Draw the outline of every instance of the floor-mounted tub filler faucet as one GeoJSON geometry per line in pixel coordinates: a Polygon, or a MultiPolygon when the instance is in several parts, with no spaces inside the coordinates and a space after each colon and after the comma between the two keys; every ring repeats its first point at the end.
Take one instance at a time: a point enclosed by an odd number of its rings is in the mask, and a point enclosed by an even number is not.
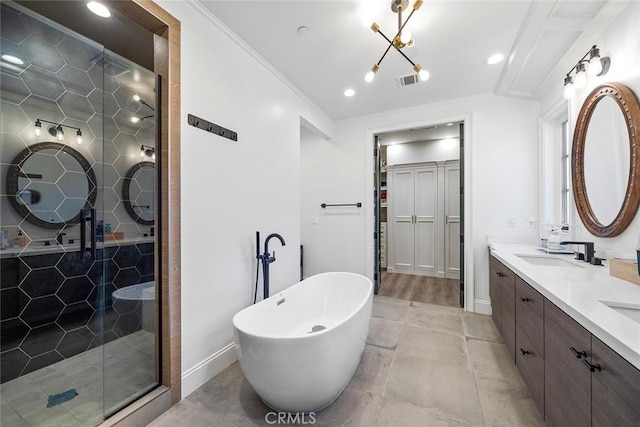
{"type": "MultiPolygon", "coordinates": [[[[267,299],[269,296],[269,264],[273,263],[276,259],[274,251],[272,256],[268,251],[269,241],[273,238],[277,238],[280,242],[282,246],[286,245],[284,238],[280,235],[274,232],[266,237],[264,245],[264,253],[260,254],[260,233],[256,231],[256,258],[261,261],[263,273],[263,299],[267,299]]],[[[258,281],[256,276],[256,288],[254,296],[254,303],[255,303],[257,291],[257,285],[258,281]]]]}

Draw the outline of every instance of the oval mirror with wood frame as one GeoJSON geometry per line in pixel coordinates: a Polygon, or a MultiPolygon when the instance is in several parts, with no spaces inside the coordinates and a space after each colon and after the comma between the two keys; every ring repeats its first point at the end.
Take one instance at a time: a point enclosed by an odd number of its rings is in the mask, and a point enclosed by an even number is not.
{"type": "Polygon", "coordinates": [[[598,237],[613,237],[622,233],[632,221],[637,211],[640,200],[640,153],[638,127],[640,123],[640,107],[634,93],[624,84],[612,82],[598,86],[588,95],[579,112],[574,134],[572,153],[572,182],[576,207],[582,223],[591,234],[598,237]]]}

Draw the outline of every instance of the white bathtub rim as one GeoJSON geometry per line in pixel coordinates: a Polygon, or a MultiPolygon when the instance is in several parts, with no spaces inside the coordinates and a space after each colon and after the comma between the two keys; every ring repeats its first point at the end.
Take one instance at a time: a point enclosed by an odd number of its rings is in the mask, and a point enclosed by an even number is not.
{"type": "Polygon", "coordinates": [[[156,295],[155,288],[153,294],[153,298],[145,298],[143,291],[146,289],[153,287],[155,287],[155,280],[149,281],[131,285],[121,288],[117,289],[112,292],[112,296],[113,300],[130,301],[153,301],[156,299],[156,295]],[[139,295],[132,295],[136,297],[134,298],[128,296],[128,293],[136,291],[127,288],[135,288],[140,290],[139,295]]]}
{"type": "Polygon", "coordinates": [[[273,339],[291,341],[295,340],[308,339],[322,335],[334,330],[338,327],[357,315],[372,297],[374,289],[373,282],[365,276],[356,273],[346,272],[326,272],[311,276],[268,298],[244,308],[235,314],[232,319],[233,327],[247,336],[252,338],[273,339]],[[341,274],[360,277],[366,279],[370,286],[366,296],[349,315],[343,318],[341,322],[323,330],[312,333],[306,333],[302,335],[294,336],[286,336],[286,337],[268,334],[254,334],[238,327],[236,323],[236,317],[245,310],[252,307],[266,302],[277,297],[280,298],[281,294],[302,284],[306,280],[316,277],[336,274],[341,274]]]}

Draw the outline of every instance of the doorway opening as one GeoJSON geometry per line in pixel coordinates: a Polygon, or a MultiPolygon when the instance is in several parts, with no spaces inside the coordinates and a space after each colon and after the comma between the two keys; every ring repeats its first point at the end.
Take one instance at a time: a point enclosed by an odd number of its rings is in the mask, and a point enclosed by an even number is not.
{"type": "Polygon", "coordinates": [[[445,123],[407,130],[378,133],[374,135],[375,192],[374,233],[375,251],[374,270],[375,288],[378,295],[434,304],[464,307],[464,174],[464,123],[460,121],[445,123]]]}

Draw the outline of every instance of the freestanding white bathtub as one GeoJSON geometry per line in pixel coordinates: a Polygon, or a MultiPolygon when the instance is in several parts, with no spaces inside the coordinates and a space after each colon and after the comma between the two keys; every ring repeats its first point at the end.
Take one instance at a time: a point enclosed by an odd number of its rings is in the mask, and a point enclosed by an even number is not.
{"type": "Polygon", "coordinates": [[[316,275],[304,280],[293,286],[237,313],[233,319],[235,346],[242,370],[249,383],[266,404],[276,410],[284,412],[313,412],[324,408],[339,396],[357,370],[365,347],[371,315],[373,294],[373,283],[367,278],[358,274],[333,272],[316,275]]]}

